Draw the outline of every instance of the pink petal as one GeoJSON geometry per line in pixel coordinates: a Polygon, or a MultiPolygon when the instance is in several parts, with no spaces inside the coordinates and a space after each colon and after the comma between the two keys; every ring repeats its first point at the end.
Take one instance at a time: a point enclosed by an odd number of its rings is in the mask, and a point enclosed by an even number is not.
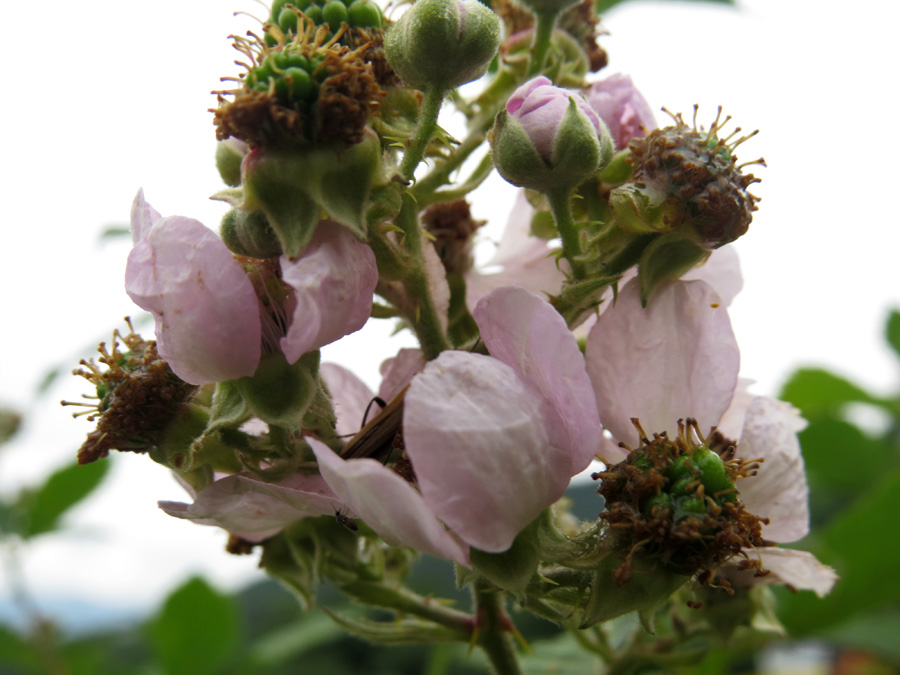
{"type": "Polygon", "coordinates": [[[538,391],[522,380],[511,367],[491,357],[459,351],[445,351],[413,379],[405,398],[403,428],[406,450],[413,464],[422,494],[430,509],[467,543],[483,551],[496,552],[507,550],[520,531],[563,494],[572,474],[570,453],[552,445],[547,433],[547,418],[552,412],[538,391]]]}
{"type": "Polygon", "coordinates": [[[596,401],[590,380],[585,369],[584,359],[571,332],[558,312],[542,298],[518,286],[506,286],[488,295],[476,306],[473,315],[479,327],[481,336],[491,355],[513,368],[520,377],[540,392],[552,410],[548,431],[551,443],[565,450],[569,456],[568,470],[570,476],[582,471],[593,459],[599,447],[602,431],[596,411],[596,401]]]}
{"type": "MultiPolygon", "coordinates": [[[[203,384],[239,378],[255,373],[261,353],[261,333],[258,301],[249,278],[219,238],[197,220],[173,215],[156,221],[148,231],[144,231],[129,255],[126,270],[126,290],[134,302],[154,315],[159,352],[179,377],[191,384],[203,384]]],[[[148,211],[139,207],[137,230],[148,211]]]]}
{"type": "Polygon", "coordinates": [[[387,359],[381,364],[380,369],[382,380],[378,395],[384,402],[389,402],[403,389],[411,382],[412,378],[424,368],[425,361],[420,350],[412,348],[403,348],[398,351],[397,356],[387,359]]]}
{"type": "Polygon", "coordinates": [[[286,336],[281,339],[281,347],[288,361],[293,364],[304,354],[319,348],[361,328],[370,315],[374,290],[378,277],[374,254],[369,246],[357,240],[348,229],[327,220],[318,224],[314,237],[299,259],[293,261],[282,255],[281,264],[283,281],[295,290],[296,305],[286,336]]]}
{"type": "Polygon", "coordinates": [[[728,307],[743,287],[743,280],[738,256],[736,250],[733,246],[728,245],[714,250],[705,262],[691,270],[681,278],[685,281],[699,279],[705,281],[713,287],[720,297],[724,306],[728,307]]]}
{"type": "Polygon", "coordinates": [[[303,517],[333,514],[339,510],[352,517],[332,492],[321,476],[297,475],[280,484],[272,484],[244,476],[235,475],[218,480],[200,492],[192,505],[177,502],[161,501],[158,506],[170,515],[208,525],[217,525],[242,538],[255,542],[261,541],[276,534],[287,525],[303,517]]]}
{"type": "Polygon", "coordinates": [[[536,89],[543,86],[552,86],[551,80],[545,76],[541,75],[533,78],[517,88],[508,100],[506,106],[506,110],[508,114],[513,114],[517,112],[522,105],[527,96],[531,94],[536,89]]]}
{"type": "Polygon", "coordinates": [[[740,573],[746,582],[756,584],[786,584],[800,590],[812,590],[821,598],[829,593],[838,578],[834,569],[821,563],[810,553],[798,550],[777,548],[763,548],[761,549],[746,549],[742,552],[751,560],[761,560],[764,569],[769,570],[771,574],[761,577],[753,577],[752,573],[744,572],[740,573]]]}
{"type": "Polygon", "coordinates": [[[716,293],[703,281],[675,282],[657,291],[647,308],[641,307],[637,280],[633,280],[621,291],[615,304],[600,315],[588,338],[586,354],[587,368],[595,391],[600,419],[618,440],[634,445],[639,440],[629,418],[638,417],[647,433],[667,431],[674,437],[678,418],[695,417],[703,429],[716,425],[730,404],[737,381],[739,353],[727,312],[716,293]]]}
{"type": "Polygon", "coordinates": [[[794,408],[786,403],[765,397],[755,397],[747,411],[742,434],[737,449],[737,455],[745,459],[764,459],[757,476],[741,479],[737,484],[741,499],[750,513],[770,519],[770,524],[763,527],[763,536],[767,539],[782,543],[797,541],[809,532],[808,489],[797,433],[805,423],[794,408]]]}
{"type": "Polygon", "coordinates": [[[345,461],[323,444],[313,439],[308,439],[317,459],[322,476],[342,501],[389,544],[408,547],[469,566],[468,551],[440,523],[428,508],[419,493],[401,477],[375,460],[365,458],[345,461]]]}
{"type": "Polygon", "coordinates": [[[427,285],[442,328],[446,331],[448,324],[448,316],[450,300],[450,289],[446,277],[446,271],[432,242],[423,241],[423,253],[427,285]]]}
{"type": "Polygon", "coordinates": [[[139,189],[131,207],[131,226],[133,241],[135,244],[146,236],[153,224],[157,221],[161,219],[161,215],[145,200],[143,190],[139,189]]]}
{"type": "Polygon", "coordinates": [[[604,80],[594,83],[586,93],[587,100],[607,125],[612,135],[617,149],[624,149],[632,139],[645,136],[647,131],[657,128],[653,113],[643,96],[635,87],[630,77],[625,75],[616,74],[604,80]]]}
{"type": "Polygon", "coordinates": [[[325,363],[320,366],[319,372],[325,383],[335,405],[337,420],[336,430],[338,435],[352,435],[359,431],[366,410],[374,396],[370,389],[354,374],[347,369],[336,364],[325,363]]]}

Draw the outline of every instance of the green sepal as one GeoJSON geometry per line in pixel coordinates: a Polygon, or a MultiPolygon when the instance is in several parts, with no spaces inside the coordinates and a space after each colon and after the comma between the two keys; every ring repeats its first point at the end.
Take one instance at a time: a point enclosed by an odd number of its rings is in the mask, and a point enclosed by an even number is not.
{"type": "Polygon", "coordinates": [[[599,182],[607,184],[618,185],[622,184],[631,179],[633,174],[633,165],[631,159],[631,150],[627,148],[614,154],[606,165],[597,173],[596,178],[599,182]]]}
{"type": "Polygon", "coordinates": [[[550,212],[546,210],[536,210],[533,215],[530,224],[530,234],[535,237],[548,241],[553,239],[559,236],[554,218],[550,212]]]}
{"type": "Polygon", "coordinates": [[[212,400],[210,419],[206,429],[207,434],[222,428],[236,429],[252,417],[252,411],[234,381],[224,381],[216,384],[212,400]]]}
{"type": "Polygon", "coordinates": [[[508,182],[514,185],[540,191],[550,182],[549,167],[538,152],[522,124],[516,118],[509,115],[505,110],[501,110],[497,116],[489,136],[493,162],[501,176],[508,182]]]}
{"type": "Polygon", "coordinates": [[[272,577],[280,582],[295,594],[304,610],[308,610],[315,598],[316,588],[316,578],[312,562],[312,556],[298,555],[288,543],[285,532],[267,540],[263,544],[263,551],[260,561],[260,566],[272,577]]]}
{"type": "Polygon", "coordinates": [[[633,558],[630,579],[621,585],[615,580],[614,573],[624,562],[614,554],[609,554],[595,570],[591,583],[591,593],[584,610],[579,628],[587,628],[601,622],[610,620],[627,613],[638,611],[642,613],[641,619],[646,628],[655,612],[674,592],[688,581],[689,577],[668,571],[657,561],[648,562],[638,558],[633,558]]]}
{"type": "Polygon", "coordinates": [[[639,262],[638,273],[642,305],[646,306],[654,290],[663,283],[678,279],[708,257],[710,252],[687,238],[663,235],[654,239],[645,249],[639,262]]]}
{"type": "Polygon", "coordinates": [[[241,181],[241,165],[245,152],[234,139],[230,139],[225,141],[218,141],[215,153],[215,162],[219,173],[224,183],[232,187],[236,187],[240,185],[241,181]]]}
{"type": "Polygon", "coordinates": [[[473,566],[480,574],[504,590],[510,593],[520,600],[524,597],[525,591],[537,570],[540,559],[539,522],[534,521],[518,534],[509,549],[500,553],[488,553],[470,547],[470,559],[473,566]]]}
{"type": "Polygon", "coordinates": [[[570,97],[568,106],[558,129],[551,158],[555,174],[563,173],[571,178],[564,184],[573,187],[581,184],[609,162],[614,153],[614,145],[609,131],[604,122],[600,120],[601,129],[599,133],[585,113],[580,110],[574,98],[570,97]]]}
{"type": "Polygon", "coordinates": [[[322,610],[347,632],[371,643],[387,645],[410,644],[428,644],[452,642],[467,642],[471,636],[460,630],[454,630],[437,624],[416,619],[404,619],[392,621],[374,621],[363,618],[352,617],[321,606],[322,610]]]}
{"type": "Polygon", "coordinates": [[[633,183],[626,183],[616,188],[610,193],[609,202],[614,214],[614,224],[623,231],[636,234],[646,234],[668,232],[671,228],[664,220],[665,213],[663,206],[666,195],[661,191],[649,185],[639,186],[633,183]]]}
{"type": "Polygon", "coordinates": [[[320,354],[318,350],[303,355],[295,364],[288,364],[282,352],[276,352],[263,356],[255,374],[232,381],[254,416],[271,425],[296,429],[302,428],[304,418],[312,402],[318,387],[317,378],[320,358],[320,354]]]}
{"type": "Polygon", "coordinates": [[[155,461],[169,467],[178,472],[189,472],[198,467],[194,457],[194,452],[192,446],[195,440],[203,435],[209,420],[209,409],[204,406],[193,404],[183,404],[177,409],[168,425],[160,436],[160,441],[150,451],[151,458],[155,461]]]}

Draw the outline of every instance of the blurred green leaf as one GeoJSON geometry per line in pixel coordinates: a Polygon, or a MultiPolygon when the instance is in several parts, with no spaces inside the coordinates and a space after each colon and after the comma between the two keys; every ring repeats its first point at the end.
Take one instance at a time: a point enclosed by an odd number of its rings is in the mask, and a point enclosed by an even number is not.
{"type": "Polygon", "coordinates": [[[73,464],[51,474],[44,484],[35,490],[30,490],[22,493],[16,506],[21,512],[19,535],[26,539],[55,529],[60,519],[66,511],[90,494],[100,483],[107,472],[109,465],[108,461],[101,461],[82,466],[73,464]]]}
{"type": "MultiPolygon", "coordinates": [[[[611,8],[628,1],[626,0],[597,0],[596,5],[596,13],[601,14],[608,12],[611,8]]],[[[696,0],[694,1],[729,5],[733,6],[736,5],[736,0],[696,0]]]]}
{"type": "Polygon", "coordinates": [[[830,641],[847,648],[863,650],[889,660],[900,666],[900,642],[897,638],[900,634],[900,608],[888,612],[867,614],[857,617],[833,630],[827,631],[825,635],[830,641]]]}
{"type": "Polygon", "coordinates": [[[808,420],[833,415],[838,407],[851,402],[868,403],[881,406],[887,405],[885,401],[867,392],[852,382],[825,370],[816,368],[802,368],[797,370],[783,387],[780,398],[789,402],[798,408],[808,420]]]}
{"type": "Polygon", "coordinates": [[[882,440],[869,437],[857,427],[845,421],[832,419],[822,419],[811,423],[799,435],[812,491],[818,488],[843,491],[858,494],[874,483],[888,469],[897,465],[899,458],[893,448],[882,440]]]}
{"type": "Polygon", "coordinates": [[[12,438],[16,434],[20,427],[21,423],[21,417],[16,411],[4,407],[0,409],[0,445],[4,444],[12,438]]]}
{"type": "Polygon", "coordinates": [[[203,580],[195,577],[174,591],[165,602],[161,612],[150,626],[151,639],[158,655],[163,672],[167,675],[202,675],[214,673],[227,661],[236,648],[239,636],[239,627],[237,609],[232,599],[217,592],[203,580]]]}
{"type": "Polygon", "coordinates": [[[900,539],[897,535],[896,517],[900,510],[900,471],[896,470],[884,475],[883,479],[849,509],[835,519],[820,535],[810,548],[821,561],[835,567],[840,577],[832,592],[822,600],[810,593],[782,594],[779,600],[779,616],[791,634],[798,635],[816,632],[839,624],[864,611],[881,609],[900,597],[900,539]]]}
{"type": "Polygon", "coordinates": [[[900,356],[900,310],[892,309],[889,314],[885,328],[885,337],[888,343],[894,351],[896,355],[900,356]]]}
{"type": "Polygon", "coordinates": [[[24,638],[5,626],[0,625],[0,673],[15,672],[40,673],[41,665],[37,652],[31,644],[24,638]]]}
{"type": "Polygon", "coordinates": [[[583,648],[570,632],[565,632],[553,638],[536,641],[532,646],[533,654],[521,654],[520,661],[523,675],[546,675],[551,673],[555,675],[586,675],[599,674],[605,672],[599,657],[583,648]]]}
{"type": "Polygon", "coordinates": [[[130,226],[124,225],[107,225],[101,232],[98,239],[101,241],[112,239],[119,239],[127,236],[131,237],[131,230],[130,226]]]}

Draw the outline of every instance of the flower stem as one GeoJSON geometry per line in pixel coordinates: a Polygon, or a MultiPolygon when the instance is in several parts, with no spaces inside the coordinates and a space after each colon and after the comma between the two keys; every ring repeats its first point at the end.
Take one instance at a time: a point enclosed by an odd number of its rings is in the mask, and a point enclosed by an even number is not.
{"type": "Polygon", "coordinates": [[[585,278],[585,269],[580,257],[582,253],[576,224],[572,215],[570,204],[571,189],[567,188],[556,188],[546,193],[550,203],[550,207],[563,245],[563,252],[570,265],[574,280],[581,280],[585,278]]]}
{"type": "Polygon", "coordinates": [[[558,16],[558,12],[539,12],[535,14],[536,23],[535,28],[534,40],[532,44],[528,73],[527,77],[530,78],[539,74],[543,69],[551,42],[552,34],[556,24],[558,16]]]}
{"type": "Polygon", "coordinates": [[[437,127],[438,116],[445,94],[444,89],[430,88],[423,93],[425,94],[414,135],[404,155],[400,168],[401,177],[408,181],[412,179],[416,168],[422,159],[428,143],[437,127]]]}
{"type": "Polygon", "coordinates": [[[405,315],[416,333],[426,360],[434,359],[441,352],[451,347],[442,324],[429,287],[423,248],[421,231],[417,216],[417,206],[410,192],[405,192],[402,198],[402,207],[396,218],[396,224],[404,231],[404,245],[416,263],[403,280],[403,287],[412,305],[405,308],[405,315]]]}
{"type": "Polygon", "coordinates": [[[480,579],[474,583],[474,594],[478,632],[478,644],[485,652],[490,662],[495,675],[520,675],[521,671],[513,640],[510,621],[503,609],[503,592],[485,580],[480,579]]]}

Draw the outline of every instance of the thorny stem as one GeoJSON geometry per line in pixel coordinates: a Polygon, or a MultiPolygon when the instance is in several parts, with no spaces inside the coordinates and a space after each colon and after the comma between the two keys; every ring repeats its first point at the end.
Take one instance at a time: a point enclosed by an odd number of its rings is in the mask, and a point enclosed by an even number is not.
{"type": "Polygon", "coordinates": [[[537,12],[535,15],[536,22],[534,40],[532,46],[527,78],[531,78],[539,74],[544,66],[549,48],[551,43],[552,34],[558,18],[558,12],[537,12]]]}
{"type": "Polygon", "coordinates": [[[428,143],[437,127],[438,116],[446,91],[432,87],[425,91],[424,101],[420,110],[418,121],[413,137],[404,155],[400,168],[401,177],[408,181],[412,179],[416,168],[422,159],[428,143]]]}
{"type": "Polygon", "coordinates": [[[421,231],[417,216],[417,206],[412,196],[408,192],[403,195],[403,204],[395,222],[404,232],[404,245],[417,263],[403,279],[403,285],[408,297],[414,302],[416,306],[406,308],[406,317],[410,322],[420,342],[425,360],[435,359],[439,353],[451,347],[443,327],[428,284],[421,231]]]}
{"type": "Polygon", "coordinates": [[[485,580],[479,578],[473,586],[478,632],[478,644],[485,652],[490,662],[495,675],[520,675],[522,671],[519,664],[512,635],[512,624],[503,609],[504,593],[485,580]]]}

